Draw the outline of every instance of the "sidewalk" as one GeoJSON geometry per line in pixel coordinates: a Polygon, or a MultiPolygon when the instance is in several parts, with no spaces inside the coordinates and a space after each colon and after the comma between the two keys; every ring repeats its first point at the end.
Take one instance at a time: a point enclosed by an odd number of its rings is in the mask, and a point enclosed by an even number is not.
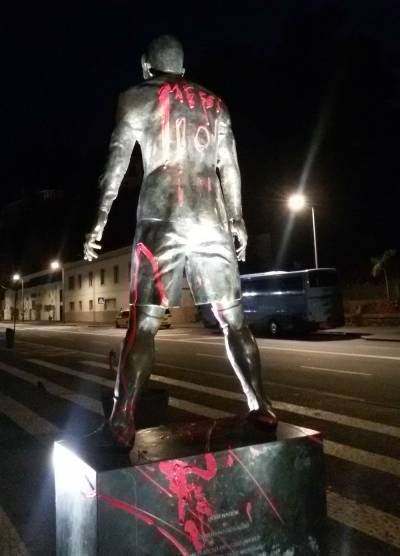
{"type": "Polygon", "coordinates": [[[400,342],[400,326],[352,326],[346,325],[346,326],[336,329],[337,332],[345,334],[359,334],[364,340],[369,341],[383,341],[400,342]]]}

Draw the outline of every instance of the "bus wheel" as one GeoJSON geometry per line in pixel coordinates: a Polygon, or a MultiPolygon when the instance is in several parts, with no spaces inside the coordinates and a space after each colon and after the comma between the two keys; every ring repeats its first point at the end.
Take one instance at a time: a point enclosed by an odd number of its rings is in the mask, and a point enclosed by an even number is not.
{"type": "Polygon", "coordinates": [[[278,337],[280,334],[280,327],[277,321],[275,320],[270,320],[268,324],[268,334],[273,337],[278,337]]]}

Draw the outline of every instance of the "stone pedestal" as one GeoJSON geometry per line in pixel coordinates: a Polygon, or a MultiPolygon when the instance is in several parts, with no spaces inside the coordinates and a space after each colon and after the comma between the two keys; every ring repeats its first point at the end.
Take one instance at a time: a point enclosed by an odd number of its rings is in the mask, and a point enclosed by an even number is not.
{"type": "Polygon", "coordinates": [[[57,554],[78,556],[93,555],[162,555],[223,554],[279,556],[307,556],[324,553],[323,531],[326,515],[323,451],[320,433],[281,423],[275,434],[268,433],[239,418],[232,418],[145,429],[137,433],[135,446],[130,454],[118,453],[108,446],[93,446],[89,443],[57,442],[54,449],[56,492],[57,554]]]}

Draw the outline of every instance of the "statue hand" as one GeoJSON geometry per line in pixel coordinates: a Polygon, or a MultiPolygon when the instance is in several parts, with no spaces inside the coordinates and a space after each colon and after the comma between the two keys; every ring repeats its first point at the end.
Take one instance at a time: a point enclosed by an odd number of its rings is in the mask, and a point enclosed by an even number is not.
{"type": "Polygon", "coordinates": [[[86,240],[83,247],[84,255],[84,259],[90,261],[98,258],[98,253],[97,255],[96,250],[101,250],[101,245],[97,242],[100,241],[102,236],[102,232],[95,230],[85,236],[86,240]]]}
{"type": "Polygon", "coordinates": [[[230,226],[231,232],[234,238],[237,238],[238,243],[238,247],[236,251],[238,261],[245,261],[246,254],[247,240],[248,236],[243,218],[238,219],[232,219],[230,222],[230,226]]]}

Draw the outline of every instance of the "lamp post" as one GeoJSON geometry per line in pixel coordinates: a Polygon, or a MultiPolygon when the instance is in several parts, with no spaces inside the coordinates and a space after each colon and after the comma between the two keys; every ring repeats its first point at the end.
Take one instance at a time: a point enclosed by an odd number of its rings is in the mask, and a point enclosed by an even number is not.
{"type": "MultiPolygon", "coordinates": [[[[288,206],[291,211],[297,212],[305,208],[307,204],[307,200],[305,196],[301,193],[297,193],[290,196],[288,200],[288,206]]],[[[313,230],[314,254],[315,268],[317,269],[319,268],[318,263],[317,240],[316,229],[315,217],[315,213],[314,206],[311,205],[312,222],[313,230]]]]}
{"type": "MultiPolygon", "coordinates": [[[[24,282],[23,277],[19,275],[21,274],[15,273],[12,278],[14,282],[22,281],[21,282],[21,286],[22,306],[22,321],[24,321],[24,282]]],[[[17,288],[16,286],[15,293],[15,300],[14,305],[15,303],[14,312],[14,329],[15,331],[16,321],[16,315],[17,295],[17,288]]]]}
{"type": "Polygon", "coordinates": [[[55,260],[50,263],[50,268],[52,271],[56,271],[61,269],[61,286],[60,307],[60,321],[64,322],[65,319],[64,302],[65,293],[64,288],[64,266],[57,260],[55,260]]]}

